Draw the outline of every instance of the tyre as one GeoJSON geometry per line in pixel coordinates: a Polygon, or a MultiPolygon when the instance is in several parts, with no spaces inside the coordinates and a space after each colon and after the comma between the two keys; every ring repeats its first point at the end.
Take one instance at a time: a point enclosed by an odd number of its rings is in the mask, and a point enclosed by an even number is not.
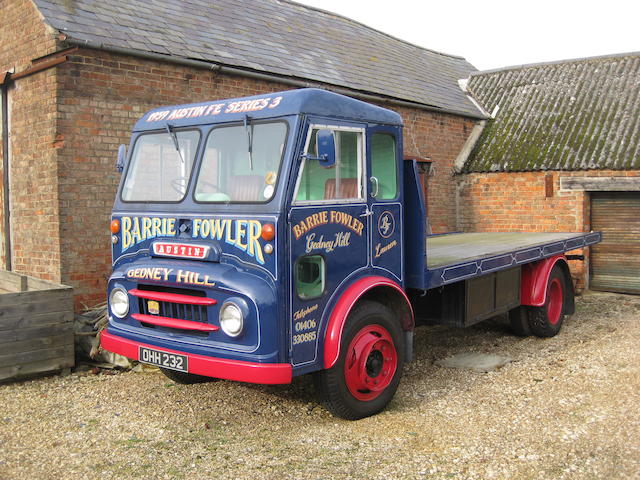
{"type": "Polygon", "coordinates": [[[360,304],[350,313],[344,328],[339,358],[333,367],[315,374],[314,381],[318,395],[326,407],[333,415],[349,420],[355,420],[376,414],[385,408],[395,394],[401,377],[404,360],[404,345],[401,327],[393,314],[385,305],[368,301],[360,304]]]}
{"type": "Polygon", "coordinates": [[[532,334],[531,330],[529,326],[529,315],[527,307],[521,306],[516,308],[509,311],[509,319],[511,326],[511,330],[515,335],[524,337],[529,336],[532,334]]]}
{"type": "Polygon", "coordinates": [[[565,298],[571,291],[567,286],[567,279],[561,267],[557,265],[552,270],[549,277],[546,294],[546,300],[544,305],[539,307],[531,307],[528,309],[529,327],[532,333],[539,337],[554,337],[561,329],[565,314],[565,298]]]}
{"type": "Polygon", "coordinates": [[[167,377],[173,381],[180,384],[192,384],[209,382],[215,380],[215,378],[193,374],[188,373],[164,368],[160,368],[161,372],[167,377]]]}

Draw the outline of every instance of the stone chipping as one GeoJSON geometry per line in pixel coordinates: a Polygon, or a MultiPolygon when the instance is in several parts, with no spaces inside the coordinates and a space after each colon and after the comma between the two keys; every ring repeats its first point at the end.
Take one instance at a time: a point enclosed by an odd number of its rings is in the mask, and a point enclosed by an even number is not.
{"type": "Polygon", "coordinates": [[[553,339],[523,338],[510,335],[505,318],[496,318],[465,330],[437,327],[419,327],[415,341],[415,361],[406,366],[400,388],[386,412],[353,423],[334,418],[314,402],[311,378],[303,377],[286,386],[261,386],[222,381],[189,386],[175,385],[154,368],[141,368],[139,373],[80,370],[66,376],[54,376],[0,385],[0,479],[7,480],[28,478],[49,479],[165,479],[198,478],[251,479],[625,479],[640,477],[640,351],[636,345],[640,334],[640,297],[589,292],[577,299],[577,313],[566,321],[562,333],[553,339]],[[512,358],[504,367],[487,373],[439,367],[434,362],[468,351],[512,358]]]}

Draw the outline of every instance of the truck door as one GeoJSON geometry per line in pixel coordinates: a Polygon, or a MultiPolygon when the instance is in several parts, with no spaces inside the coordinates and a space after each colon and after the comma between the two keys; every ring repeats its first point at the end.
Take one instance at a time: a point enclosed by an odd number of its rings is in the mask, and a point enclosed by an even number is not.
{"type": "Polygon", "coordinates": [[[371,224],[371,235],[372,241],[370,251],[372,266],[383,271],[401,284],[403,280],[403,264],[402,258],[403,238],[403,219],[401,191],[398,186],[398,168],[400,164],[394,130],[381,128],[373,128],[368,131],[367,148],[370,163],[369,168],[370,193],[369,197],[370,209],[372,213],[371,224]]]}
{"type": "Polygon", "coordinates": [[[326,306],[347,279],[368,266],[369,225],[371,213],[367,203],[364,127],[343,124],[321,125],[311,123],[308,127],[304,151],[310,157],[316,156],[316,135],[319,129],[332,130],[335,143],[336,159],[335,164],[324,168],[317,159],[302,158],[295,189],[289,219],[291,279],[291,340],[292,362],[295,367],[314,364],[319,358],[320,322],[326,306]]]}

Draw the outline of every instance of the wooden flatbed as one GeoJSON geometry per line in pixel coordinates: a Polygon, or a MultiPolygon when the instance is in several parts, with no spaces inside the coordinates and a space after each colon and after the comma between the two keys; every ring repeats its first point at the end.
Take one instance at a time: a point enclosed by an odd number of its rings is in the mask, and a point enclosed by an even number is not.
{"type": "Polygon", "coordinates": [[[428,289],[531,262],[597,243],[601,240],[600,232],[588,233],[526,233],[504,232],[502,233],[459,233],[428,236],[426,242],[425,275],[428,289]]]}

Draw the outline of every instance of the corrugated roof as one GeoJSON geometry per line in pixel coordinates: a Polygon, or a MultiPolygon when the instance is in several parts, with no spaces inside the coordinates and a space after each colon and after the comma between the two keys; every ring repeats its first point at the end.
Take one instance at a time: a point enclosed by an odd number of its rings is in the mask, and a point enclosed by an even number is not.
{"type": "Polygon", "coordinates": [[[458,87],[457,80],[477,70],[463,58],[436,52],[410,44],[339,15],[282,0],[33,0],[49,24],[72,39],[114,47],[163,54],[174,57],[194,59],[261,72],[316,81],[421,104],[445,111],[480,118],[482,114],[458,87]]]}
{"type": "Polygon", "coordinates": [[[516,67],[472,74],[466,88],[489,113],[499,108],[494,120],[489,121],[463,169],[467,172],[606,169],[640,169],[640,52],[516,67]]]}

